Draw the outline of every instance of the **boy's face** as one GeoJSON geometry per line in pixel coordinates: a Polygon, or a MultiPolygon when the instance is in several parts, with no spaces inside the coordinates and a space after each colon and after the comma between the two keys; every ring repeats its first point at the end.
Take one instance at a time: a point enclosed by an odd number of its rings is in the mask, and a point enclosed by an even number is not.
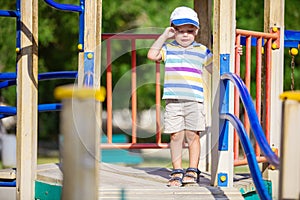
{"type": "Polygon", "coordinates": [[[183,47],[188,47],[194,41],[196,36],[198,32],[198,28],[195,27],[195,26],[188,24],[186,25],[178,26],[174,27],[175,31],[175,39],[178,43],[179,44],[183,47]]]}

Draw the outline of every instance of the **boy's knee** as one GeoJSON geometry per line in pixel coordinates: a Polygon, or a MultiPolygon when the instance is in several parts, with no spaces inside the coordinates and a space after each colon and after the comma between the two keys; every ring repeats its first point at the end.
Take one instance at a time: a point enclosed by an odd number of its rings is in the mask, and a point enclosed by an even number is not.
{"type": "Polygon", "coordinates": [[[199,140],[199,133],[197,132],[191,131],[187,131],[186,134],[186,138],[187,142],[194,141],[195,140],[199,140]]]}
{"type": "Polygon", "coordinates": [[[171,134],[171,140],[175,142],[176,141],[183,141],[184,137],[184,134],[182,132],[178,132],[178,133],[171,134]]]}

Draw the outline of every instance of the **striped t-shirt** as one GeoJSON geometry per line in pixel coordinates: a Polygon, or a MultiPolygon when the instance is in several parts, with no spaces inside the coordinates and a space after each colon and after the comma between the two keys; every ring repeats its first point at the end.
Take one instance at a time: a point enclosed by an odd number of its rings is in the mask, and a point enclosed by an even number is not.
{"type": "Polygon", "coordinates": [[[203,82],[202,73],[203,67],[208,66],[212,61],[212,54],[208,48],[200,43],[194,42],[188,47],[185,48],[180,46],[175,40],[169,43],[165,43],[162,49],[162,59],[165,64],[165,73],[164,86],[163,99],[179,99],[196,101],[200,102],[204,102],[203,86],[203,82]]]}

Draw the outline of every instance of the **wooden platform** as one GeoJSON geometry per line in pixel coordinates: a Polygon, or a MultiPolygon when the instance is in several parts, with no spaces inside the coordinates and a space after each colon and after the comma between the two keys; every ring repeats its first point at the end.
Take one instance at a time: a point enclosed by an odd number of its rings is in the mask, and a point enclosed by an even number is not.
{"type": "MultiPolygon", "coordinates": [[[[122,199],[126,200],[137,199],[143,199],[147,200],[158,199],[214,199],[244,199],[238,188],[219,188],[210,186],[210,174],[205,172],[201,174],[200,183],[196,185],[186,187],[172,188],[166,186],[167,180],[169,179],[170,169],[162,168],[147,168],[129,167],[111,164],[101,163],[100,177],[99,196],[99,200],[114,199],[122,199]]],[[[44,182],[55,185],[62,185],[62,174],[58,165],[54,164],[47,164],[38,166],[37,181],[44,182]]]]}

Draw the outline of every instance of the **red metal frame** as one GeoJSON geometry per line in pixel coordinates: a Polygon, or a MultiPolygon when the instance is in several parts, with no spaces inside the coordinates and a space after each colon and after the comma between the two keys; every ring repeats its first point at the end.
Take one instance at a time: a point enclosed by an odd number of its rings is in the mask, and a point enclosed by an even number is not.
{"type": "MultiPolygon", "coordinates": [[[[156,143],[137,143],[136,132],[137,110],[136,78],[136,40],[153,40],[158,38],[160,34],[139,34],[124,33],[120,34],[102,34],[102,39],[107,41],[107,47],[106,51],[107,55],[107,68],[106,72],[107,82],[107,134],[108,142],[101,144],[101,148],[107,149],[114,148],[128,149],[155,148],[169,148],[169,143],[162,143],[161,138],[160,110],[161,105],[160,82],[160,62],[156,63],[155,68],[156,72],[155,79],[156,94],[155,98],[156,104],[156,143]],[[113,40],[126,40],[131,41],[131,74],[132,78],[131,82],[132,108],[132,141],[129,143],[112,143],[112,80],[111,41],[113,40]]],[[[276,43],[277,47],[279,47],[278,43],[280,34],[279,30],[275,32],[267,33],[237,29],[236,32],[236,47],[240,46],[240,41],[242,36],[246,37],[245,68],[245,84],[250,91],[251,75],[251,42],[252,38],[256,38],[256,75],[256,107],[258,118],[262,121],[267,140],[270,141],[269,130],[270,123],[269,119],[270,115],[270,94],[271,72],[271,67],[272,43],[276,43]],[[262,41],[265,41],[265,74],[266,77],[264,90],[262,91],[262,41]],[[261,93],[264,92],[264,102],[262,102],[261,93]],[[261,110],[262,104],[264,109],[263,111],[261,110]],[[263,120],[261,116],[263,112],[263,120]]],[[[245,158],[239,161],[239,140],[235,131],[234,136],[234,164],[235,166],[248,164],[245,158]]],[[[240,116],[240,109],[239,111],[240,102],[237,91],[235,89],[234,106],[234,112],[236,116],[240,116]]],[[[236,48],[235,57],[235,73],[240,75],[240,55],[236,48]]],[[[255,148],[258,162],[266,162],[266,159],[260,155],[260,149],[256,143],[255,148]]],[[[248,116],[246,114],[245,117],[244,124],[247,132],[250,133],[250,128],[248,116]]]]}
{"type": "Polygon", "coordinates": [[[142,34],[122,33],[120,34],[102,34],[102,39],[106,41],[107,47],[106,51],[107,57],[107,68],[106,72],[107,96],[107,143],[102,143],[100,148],[107,149],[115,148],[128,149],[155,148],[169,148],[169,144],[165,143],[161,143],[161,135],[160,112],[161,103],[160,84],[160,65],[158,61],[155,68],[156,72],[155,83],[156,81],[156,93],[156,143],[137,143],[137,135],[136,131],[137,117],[137,102],[136,83],[137,79],[136,68],[136,40],[143,39],[149,39],[153,40],[158,38],[160,34],[142,34]],[[131,103],[132,110],[131,111],[132,128],[131,143],[113,143],[112,140],[112,104],[113,100],[112,95],[112,68],[111,41],[114,40],[127,40],[131,41],[131,103]]]}
{"type": "MultiPolygon", "coordinates": [[[[271,79],[271,67],[272,45],[274,42],[278,48],[279,46],[278,42],[280,35],[280,30],[277,28],[275,33],[272,29],[271,33],[264,33],[260,32],[237,29],[236,32],[236,45],[239,46],[240,42],[242,36],[246,37],[245,76],[245,84],[250,92],[251,74],[251,39],[256,37],[256,64],[255,62],[256,70],[256,109],[258,117],[261,123],[264,128],[265,134],[268,142],[270,142],[270,101],[271,79]],[[264,50],[265,48],[265,82],[264,89],[262,92],[262,64],[263,66],[262,58],[262,41],[265,41],[264,50]],[[263,103],[261,95],[264,90],[264,94],[265,100],[263,103]],[[264,107],[263,114],[263,120],[261,116],[262,112],[261,108],[264,107]]],[[[244,165],[248,163],[245,157],[241,160],[239,160],[239,155],[238,151],[239,147],[239,142],[237,138],[234,138],[234,166],[244,165]]],[[[235,98],[234,109],[235,115],[239,117],[239,104],[240,106],[239,98],[237,92],[235,92],[235,98]]],[[[235,71],[239,76],[240,70],[240,56],[236,49],[235,56],[236,54],[235,67],[235,71]]],[[[266,159],[260,155],[260,150],[258,145],[256,142],[255,147],[255,151],[257,158],[257,162],[266,162],[266,159]]],[[[250,134],[249,120],[245,112],[244,121],[245,128],[248,134],[250,134]]]]}

